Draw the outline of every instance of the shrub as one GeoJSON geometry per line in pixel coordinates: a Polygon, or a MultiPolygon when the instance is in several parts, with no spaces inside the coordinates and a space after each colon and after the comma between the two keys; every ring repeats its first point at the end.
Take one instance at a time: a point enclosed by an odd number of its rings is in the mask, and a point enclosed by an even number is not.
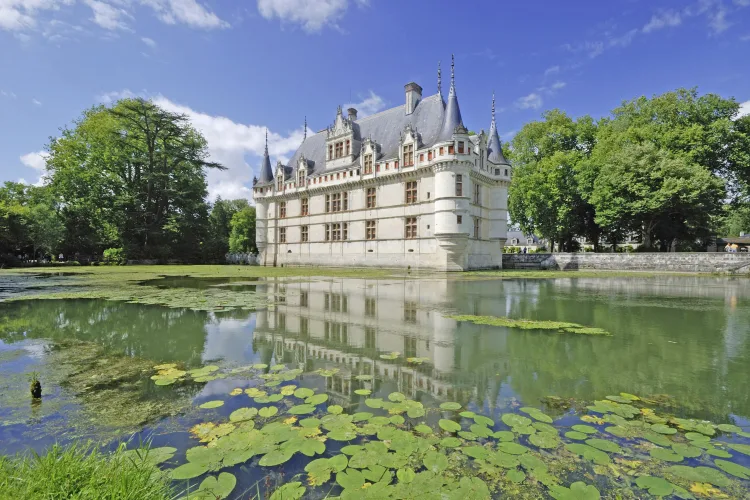
{"type": "Polygon", "coordinates": [[[111,454],[103,452],[89,445],[74,445],[66,449],[58,445],[54,445],[42,455],[34,454],[10,458],[0,456],[0,498],[34,500],[58,499],[151,500],[167,500],[173,498],[168,477],[146,458],[139,459],[126,455],[122,448],[111,454]]]}
{"type": "Polygon", "coordinates": [[[124,265],[126,261],[124,249],[122,248],[109,248],[103,251],[103,261],[105,264],[116,265],[124,265]]]}

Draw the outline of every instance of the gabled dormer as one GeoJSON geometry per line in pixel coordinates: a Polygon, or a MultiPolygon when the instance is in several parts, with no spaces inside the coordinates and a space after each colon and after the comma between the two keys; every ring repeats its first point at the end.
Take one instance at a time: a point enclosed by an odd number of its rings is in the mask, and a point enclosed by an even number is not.
{"type": "Polygon", "coordinates": [[[299,160],[296,167],[296,183],[298,187],[305,187],[308,174],[308,166],[306,158],[302,155],[299,160]]]}
{"type": "Polygon", "coordinates": [[[284,189],[285,175],[284,166],[281,161],[277,161],[275,178],[277,182],[277,191],[281,191],[284,189]]]}
{"type": "Polygon", "coordinates": [[[326,142],[326,169],[335,168],[352,164],[355,157],[355,130],[354,121],[356,118],[356,114],[350,114],[347,118],[343,114],[341,106],[338,106],[337,113],[334,123],[326,131],[327,135],[326,142]]]}
{"type": "Polygon", "coordinates": [[[363,175],[372,174],[374,171],[374,166],[380,154],[380,146],[369,137],[362,142],[360,154],[360,166],[363,175]]]}
{"type": "Polygon", "coordinates": [[[400,148],[399,152],[400,160],[400,164],[404,167],[413,166],[416,162],[415,155],[421,144],[420,136],[416,130],[409,124],[407,124],[402,132],[400,136],[400,148]]]}

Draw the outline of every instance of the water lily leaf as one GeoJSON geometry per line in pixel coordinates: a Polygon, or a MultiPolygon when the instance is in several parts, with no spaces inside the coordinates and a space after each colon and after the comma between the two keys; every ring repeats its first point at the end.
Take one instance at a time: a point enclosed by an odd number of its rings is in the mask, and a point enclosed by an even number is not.
{"type": "Polygon", "coordinates": [[[362,374],[354,377],[356,380],[365,381],[369,381],[373,379],[373,376],[371,375],[362,374]]]}
{"type": "Polygon", "coordinates": [[[405,401],[406,397],[403,393],[397,392],[393,392],[388,395],[388,399],[393,402],[400,402],[405,401]]]}
{"type": "Polygon", "coordinates": [[[216,464],[222,460],[224,452],[225,451],[217,447],[196,446],[187,450],[186,453],[186,457],[189,462],[204,465],[216,464]]]}
{"type": "Polygon", "coordinates": [[[359,470],[350,468],[345,471],[337,473],[336,477],[336,481],[342,488],[346,489],[357,490],[362,488],[365,483],[365,478],[359,470]]]}
{"type": "Polygon", "coordinates": [[[280,393],[284,396],[292,396],[297,388],[295,385],[287,385],[282,387],[281,386],[280,393]]]}
{"type": "Polygon", "coordinates": [[[540,432],[544,432],[557,435],[559,434],[558,429],[546,423],[540,422],[533,422],[532,425],[533,428],[540,432]]]}
{"type": "Polygon", "coordinates": [[[355,439],[357,436],[356,432],[348,429],[336,429],[338,430],[330,431],[327,435],[327,437],[333,440],[340,441],[349,441],[355,439]]]}
{"type": "Polygon", "coordinates": [[[523,482],[526,478],[526,474],[522,471],[517,469],[514,469],[507,471],[506,476],[511,482],[515,483],[519,483],[523,482]]]}
{"type": "Polygon", "coordinates": [[[607,452],[614,453],[622,453],[621,447],[616,443],[602,439],[594,438],[586,440],[586,444],[597,449],[607,452]]]}
{"type": "Polygon", "coordinates": [[[237,422],[249,420],[253,418],[258,414],[258,410],[255,408],[241,408],[236,410],[230,414],[229,419],[232,422],[237,422]]]}
{"type": "Polygon", "coordinates": [[[550,495],[557,500],[598,500],[601,498],[598,489],[581,481],[573,483],[569,488],[557,485],[550,487],[550,495]]]}
{"type": "Polygon", "coordinates": [[[447,410],[451,411],[458,410],[462,407],[462,405],[456,402],[442,402],[439,407],[443,410],[447,410]]]}
{"type": "Polygon", "coordinates": [[[395,351],[388,354],[381,354],[380,357],[382,359],[389,360],[393,360],[397,359],[400,355],[400,353],[395,351]]]}
{"type": "Polygon", "coordinates": [[[399,415],[394,415],[388,420],[395,425],[402,425],[405,421],[404,417],[403,417],[399,415]]]}
{"type": "Polygon", "coordinates": [[[229,392],[230,397],[231,396],[236,396],[241,394],[244,392],[242,388],[236,388],[229,392]]]}
{"type": "Polygon", "coordinates": [[[424,408],[416,407],[412,408],[407,409],[407,416],[410,418],[420,418],[424,416],[425,412],[424,408]]]}
{"type": "Polygon", "coordinates": [[[652,448],[649,453],[654,458],[665,461],[674,462],[681,462],[684,458],[683,456],[672,451],[664,448],[660,448],[652,448]]]}
{"type": "Polygon", "coordinates": [[[365,401],[365,405],[371,408],[377,409],[383,407],[383,400],[379,398],[374,398],[372,399],[366,399],[365,401]]]}
{"type": "Polygon", "coordinates": [[[684,435],[688,440],[696,442],[709,442],[710,440],[711,439],[707,436],[703,434],[696,432],[688,432],[684,435]]]}
{"type": "Polygon", "coordinates": [[[574,425],[571,427],[574,431],[581,432],[587,434],[593,434],[597,433],[597,429],[591,426],[582,424],[577,424],[579,425],[574,425]]]}
{"type": "Polygon", "coordinates": [[[310,397],[314,395],[314,391],[313,390],[308,388],[301,387],[296,389],[293,393],[294,396],[301,399],[305,399],[310,397]]]}
{"type": "Polygon", "coordinates": [[[440,445],[445,448],[455,448],[460,447],[462,443],[460,439],[455,437],[446,437],[440,441],[440,445]]]}
{"type": "Polygon", "coordinates": [[[305,428],[315,428],[320,426],[322,422],[318,419],[314,417],[309,417],[299,421],[299,425],[305,428]]]}
{"type": "Polygon", "coordinates": [[[531,419],[517,414],[508,413],[502,415],[501,420],[507,425],[511,427],[521,427],[528,426],[532,423],[531,419]]]}
{"type": "Polygon", "coordinates": [[[305,439],[299,448],[299,451],[306,456],[311,457],[317,454],[323,454],[326,448],[325,443],[316,439],[305,439]]]}
{"type": "Polygon", "coordinates": [[[463,411],[459,413],[459,415],[465,418],[468,418],[473,419],[476,414],[474,412],[470,411],[466,410],[468,411],[463,411]]]}
{"type": "Polygon", "coordinates": [[[160,386],[165,386],[174,384],[177,380],[178,379],[172,378],[167,378],[160,377],[156,379],[155,380],[155,385],[160,386]]]}
{"type": "Polygon", "coordinates": [[[527,414],[534,419],[543,422],[548,423],[552,423],[553,419],[544,413],[540,410],[536,408],[530,407],[524,407],[519,409],[520,411],[527,414]]]}
{"type": "Polygon", "coordinates": [[[390,424],[390,420],[388,417],[382,416],[378,416],[374,417],[371,417],[369,420],[370,423],[377,426],[385,426],[390,424]]]}
{"type": "Polygon", "coordinates": [[[466,431],[461,431],[457,432],[458,436],[466,440],[471,441],[475,441],[479,438],[476,435],[470,432],[466,431]]]}
{"type": "Polygon", "coordinates": [[[490,456],[491,450],[481,446],[469,446],[461,448],[461,452],[468,456],[472,458],[479,459],[485,459],[490,456]]]}
{"type": "Polygon", "coordinates": [[[286,462],[293,456],[293,454],[285,451],[279,450],[273,450],[262,457],[259,462],[259,465],[269,467],[276,466],[286,462]]]}
{"type": "Polygon", "coordinates": [[[470,431],[477,436],[484,438],[490,437],[494,433],[490,429],[483,425],[477,424],[472,424],[470,427],[470,431]]]}
{"type": "Polygon", "coordinates": [[[648,490],[651,495],[658,496],[667,496],[672,493],[674,488],[672,484],[663,478],[651,476],[641,476],[637,478],[636,483],[640,488],[648,490]]]}
{"type": "Polygon", "coordinates": [[[339,405],[331,405],[327,407],[327,409],[328,413],[336,415],[343,413],[343,409],[344,408],[339,405]]]}
{"type": "Polygon", "coordinates": [[[565,445],[565,448],[573,453],[593,462],[598,465],[606,465],[612,462],[611,461],[610,457],[602,451],[585,444],[577,443],[570,443],[565,445]]]}
{"type": "Polygon", "coordinates": [[[475,422],[475,423],[489,427],[494,427],[495,423],[491,418],[481,415],[474,415],[473,418],[475,422]]]}
{"type": "Polygon", "coordinates": [[[199,476],[205,473],[209,470],[209,466],[206,464],[189,462],[172,470],[171,477],[174,480],[178,480],[191,479],[199,476]]]}
{"type": "Polygon", "coordinates": [[[390,483],[393,477],[393,473],[386,468],[380,465],[376,464],[361,471],[366,480],[372,483],[385,482],[390,483]]]}
{"type": "Polygon", "coordinates": [[[738,433],[743,432],[741,428],[735,425],[729,424],[720,424],[716,427],[721,431],[727,433],[738,433]]]}
{"type": "Polygon", "coordinates": [[[426,453],[424,458],[423,463],[427,470],[435,474],[439,474],[448,468],[449,464],[447,457],[444,454],[431,450],[426,453]]]}
{"type": "Polygon", "coordinates": [[[461,425],[451,420],[445,419],[439,419],[438,425],[444,430],[448,432],[457,432],[461,430],[461,425]]]}
{"type": "Polygon", "coordinates": [[[146,462],[153,465],[157,465],[172,459],[177,450],[178,449],[171,447],[161,447],[157,448],[139,449],[128,450],[123,454],[133,460],[138,460],[146,462]]]}
{"type": "Polygon", "coordinates": [[[701,449],[686,443],[674,443],[671,445],[674,452],[687,458],[694,458],[699,457],[702,453],[701,449]]]}
{"type": "Polygon", "coordinates": [[[517,443],[511,442],[500,442],[497,446],[498,450],[511,455],[521,455],[530,450],[526,447],[517,443]]]}
{"type": "Polygon", "coordinates": [[[310,404],[314,406],[316,406],[325,402],[328,401],[329,397],[328,394],[316,394],[305,399],[305,403],[310,404]]]}
{"type": "Polygon", "coordinates": [[[337,455],[329,459],[329,465],[334,472],[338,472],[342,471],[347,468],[348,462],[348,458],[344,455],[337,455]]]}
{"type": "Polygon", "coordinates": [[[173,363],[169,363],[167,364],[163,364],[152,367],[156,370],[166,370],[175,369],[177,365],[173,363]]]}
{"type": "Polygon", "coordinates": [[[262,397],[267,395],[267,393],[254,387],[250,388],[244,390],[245,394],[252,398],[262,397]]]}
{"type": "Polygon", "coordinates": [[[282,400],[283,398],[284,397],[280,394],[274,394],[267,396],[267,402],[278,402],[282,400]]]}
{"type": "Polygon", "coordinates": [[[199,408],[206,409],[211,409],[220,407],[224,405],[224,401],[220,400],[215,400],[213,401],[209,401],[204,403],[199,406],[199,408]]]}
{"type": "Polygon", "coordinates": [[[565,437],[575,440],[584,440],[588,439],[588,435],[584,433],[576,431],[570,431],[565,433],[565,437]]]}
{"type": "Polygon", "coordinates": [[[367,396],[371,395],[372,391],[369,389],[358,389],[354,391],[355,394],[363,396],[367,396]]]}
{"type": "Polygon", "coordinates": [[[744,444],[728,444],[729,447],[734,450],[741,453],[746,455],[750,455],[750,445],[744,444]]]}
{"type": "Polygon", "coordinates": [[[269,500],[298,500],[305,494],[306,489],[301,482],[292,482],[282,485],[281,487],[274,491],[269,500]]]}
{"type": "Polygon", "coordinates": [[[313,413],[315,410],[315,406],[308,404],[297,405],[289,408],[288,413],[292,415],[301,415],[313,413]]]}
{"type": "Polygon", "coordinates": [[[674,434],[678,431],[677,430],[673,428],[663,424],[654,424],[649,427],[653,430],[653,431],[661,434],[670,435],[674,434]]]}
{"type": "Polygon", "coordinates": [[[706,449],[706,453],[713,456],[721,458],[732,458],[732,455],[726,451],[722,449],[712,447],[706,449]]]}
{"type": "MultiPolygon", "coordinates": [[[[660,446],[669,447],[673,442],[665,435],[659,434],[649,430],[649,431],[643,433],[642,437],[647,440],[651,442],[660,446]]],[[[700,436],[700,434],[697,435],[700,436]]]]}
{"type": "Polygon", "coordinates": [[[504,441],[509,442],[514,440],[515,439],[515,435],[510,431],[498,431],[492,434],[492,436],[500,441],[504,441]]]}
{"type": "Polygon", "coordinates": [[[413,469],[409,468],[405,468],[397,470],[397,475],[399,482],[408,484],[412,482],[416,476],[416,474],[413,469]]]}
{"type": "Polygon", "coordinates": [[[197,491],[195,491],[195,498],[202,499],[219,500],[228,497],[235,487],[237,482],[236,478],[233,474],[222,472],[218,477],[210,476],[205,479],[200,485],[197,491]]]}
{"type": "Polygon", "coordinates": [[[272,371],[280,371],[287,367],[283,364],[275,364],[277,365],[273,365],[268,368],[272,371]]]}
{"type": "Polygon", "coordinates": [[[534,445],[540,448],[549,449],[553,449],[558,447],[560,443],[559,437],[555,434],[551,434],[546,432],[542,432],[531,435],[528,440],[534,445]]]}
{"type": "Polygon", "coordinates": [[[713,462],[717,467],[728,473],[741,479],[750,479],[750,468],[731,462],[725,460],[717,459],[713,462]]]}
{"type": "Polygon", "coordinates": [[[704,483],[709,483],[719,487],[724,487],[729,485],[730,483],[729,479],[721,472],[716,469],[704,466],[692,467],[681,465],[667,467],[666,472],[673,474],[678,477],[690,481],[704,483]]]}
{"type": "Polygon", "coordinates": [[[414,427],[415,431],[425,435],[432,434],[433,432],[432,428],[424,424],[420,424],[414,427]]]}
{"type": "Polygon", "coordinates": [[[524,435],[531,435],[535,433],[536,429],[533,427],[529,425],[530,426],[518,426],[514,427],[511,429],[513,433],[524,435]]]}
{"type": "Polygon", "coordinates": [[[278,408],[274,406],[268,406],[270,407],[265,407],[260,409],[258,413],[260,417],[266,418],[270,418],[278,413],[278,408]]]}
{"type": "Polygon", "coordinates": [[[539,458],[531,453],[527,453],[520,456],[519,461],[524,468],[528,471],[542,471],[546,472],[548,469],[546,464],[539,458]]]}

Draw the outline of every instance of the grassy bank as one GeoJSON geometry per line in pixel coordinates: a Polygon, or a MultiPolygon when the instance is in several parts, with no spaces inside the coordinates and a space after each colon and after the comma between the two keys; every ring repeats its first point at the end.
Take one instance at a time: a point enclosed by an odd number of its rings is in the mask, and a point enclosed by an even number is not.
{"type": "Polygon", "coordinates": [[[75,498],[96,500],[168,500],[174,498],[168,476],[160,471],[146,453],[144,459],[132,453],[119,450],[111,455],[85,445],[75,445],[65,449],[56,444],[42,455],[28,455],[13,457],[0,457],[0,498],[7,499],[42,500],[75,498]]]}

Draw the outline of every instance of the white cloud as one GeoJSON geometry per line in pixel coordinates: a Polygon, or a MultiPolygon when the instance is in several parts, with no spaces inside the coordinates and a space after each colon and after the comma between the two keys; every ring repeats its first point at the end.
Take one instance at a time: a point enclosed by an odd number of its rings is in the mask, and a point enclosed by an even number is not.
{"type": "Polygon", "coordinates": [[[750,0],[734,0],[734,4],[741,7],[746,7],[750,6],[750,0]]]}
{"type": "Polygon", "coordinates": [[[161,20],[168,24],[185,24],[192,27],[205,29],[224,28],[229,27],[229,24],[221,19],[214,13],[208,10],[202,5],[195,0],[138,0],[143,4],[153,9],[161,20]]]}
{"type": "Polygon", "coordinates": [[[551,85],[551,89],[554,91],[559,90],[563,88],[567,85],[565,82],[559,81],[557,81],[551,85]]]}
{"type": "MultiPolygon", "coordinates": [[[[43,151],[29,153],[20,157],[21,163],[25,166],[32,169],[36,172],[36,179],[33,185],[40,186],[44,184],[44,175],[46,167],[46,160],[49,155],[43,151]]],[[[18,181],[25,184],[32,184],[23,178],[18,181]]]]}
{"type": "Polygon", "coordinates": [[[10,91],[0,90],[0,96],[9,98],[14,99],[18,98],[17,97],[16,94],[10,91]]]}
{"type": "Polygon", "coordinates": [[[749,100],[740,104],[739,114],[738,114],[737,118],[745,116],[750,115],[750,100],[749,100]]]}
{"type": "Polygon", "coordinates": [[[516,106],[521,109],[538,109],[542,106],[543,102],[542,98],[539,94],[535,93],[530,94],[520,98],[516,100],[516,106]]]}
{"type": "Polygon", "coordinates": [[[750,41],[750,34],[746,35],[744,35],[740,37],[740,41],[750,41]]]}
{"type": "Polygon", "coordinates": [[[499,135],[501,136],[500,137],[503,142],[510,142],[516,134],[518,130],[511,130],[499,135]]]}
{"type": "MultiPolygon", "coordinates": [[[[103,104],[108,105],[121,99],[133,98],[138,95],[134,93],[129,90],[129,89],[125,89],[121,91],[114,91],[101,94],[96,97],[96,102],[103,104]]],[[[145,97],[145,94],[141,96],[145,97]]]]}
{"type": "Polygon", "coordinates": [[[682,22],[682,16],[680,12],[672,10],[665,10],[653,15],[651,19],[642,29],[643,33],[648,33],[667,27],[674,27],[679,26],[682,22]]]}
{"type": "Polygon", "coordinates": [[[35,98],[33,98],[32,101],[33,104],[37,106],[42,106],[42,102],[41,102],[35,98]]]}
{"type": "Polygon", "coordinates": [[[386,103],[382,98],[370,90],[368,96],[358,103],[348,103],[343,106],[344,111],[351,107],[357,109],[358,113],[358,118],[362,118],[369,115],[376,113],[384,109],[386,103]]]}
{"type": "MultiPolygon", "coordinates": [[[[337,21],[342,18],[348,7],[350,0],[258,0],[258,11],[265,18],[270,20],[277,18],[283,22],[301,25],[304,30],[310,33],[318,32],[326,25],[337,27],[337,21]]],[[[361,6],[366,5],[368,1],[357,0],[356,3],[361,6]]]]}
{"type": "MultiPolygon", "coordinates": [[[[224,171],[210,170],[207,175],[209,199],[213,199],[219,195],[223,198],[252,198],[251,186],[253,175],[258,175],[265,144],[266,127],[262,125],[248,125],[236,122],[226,117],[211,115],[194,110],[187,106],[175,103],[164,96],[159,95],[153,100],[155,104],[169,111],[183,114],[187,116],[195,128],[203,134],[207,141],[211,160],[218,162],[228,168],[224,171]],[[246,158],[247,155],[251,156],[255,167],[251,167],[246,158]]],[[[269,150],[273,166],[279,158],[284,163],[302,142],[304,131],[301,127],[284,135],[272,131],[268,131],[269,150]]]]}
{"type": "Polygon", "coordinates": [[[74,0],[0,0],[0,30],[15,31],[22,31],[34,28],[36,25],[36,16],[40,11],[57,10],[62,6],[74,4],[74,0]]]}
{"type": "Polygon", "coordinates": [[[560,73],[560,69],[561,69],[559,65],[555,65],[550,67],[545,70],[544,75],[546,77],[560,73]]]}
{"type": "Polygon", "coordinates": [[[132,17],[128,12],[123,9],[115,7],[107,3],[97,0],[85,0],[85,3],[92,9],[93,15],[91,19],[94,23],[107,30],[115,30],[120,29],[125,30],[129,30],[128,26],[122,19],[125,17],[132,17]]]}
{"type": "Polygon", "coordinates": [[[143,37],[142,36],[141,41],[147,45],[152,48],[155,48],[157,44],[153,39],[147,37],[143,37]]]}

